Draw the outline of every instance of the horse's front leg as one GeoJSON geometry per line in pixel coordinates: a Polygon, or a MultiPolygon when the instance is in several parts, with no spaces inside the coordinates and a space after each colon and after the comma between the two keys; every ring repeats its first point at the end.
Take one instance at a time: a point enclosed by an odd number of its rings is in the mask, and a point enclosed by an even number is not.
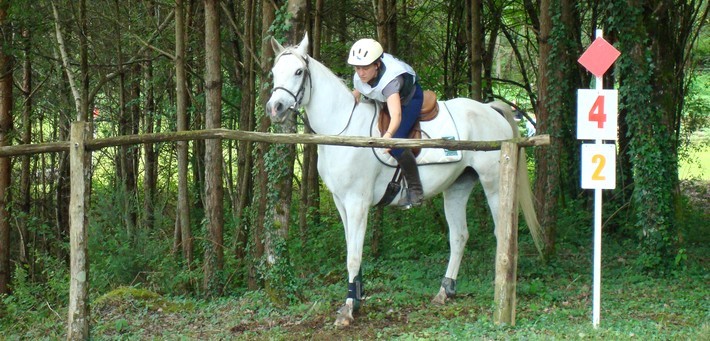
{"type": "Polygon", "coordinates": [[[338,310],[335,325],[340,326],[350,326],[354,321],[353,312],[358,310],[361,302],[363,293],[361,272],[362,254],[367,225],[367,218],[369,206],[360,200],[347,204],[343,203],[342,208],[339,207],[344,224],[347,249],[348,291],[345,304],[338,310]]]}

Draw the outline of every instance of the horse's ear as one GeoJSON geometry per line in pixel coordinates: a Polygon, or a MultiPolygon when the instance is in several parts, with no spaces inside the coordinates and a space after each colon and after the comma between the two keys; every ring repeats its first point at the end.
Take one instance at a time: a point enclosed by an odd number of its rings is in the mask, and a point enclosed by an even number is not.
{"type": "Polygon", "coordinates": [[[304,37],[298,46],[298,52],[302,55],[304,56],[307,55],[308,51],[309,40],[308,39],[308,35],[307,31],[304,35],[304,37]]]}
{"type": "Polygon", "coordinates": [[[271,42],[272,48],[276,55],[280,54],[284,49],[284,48],[275,38],[271,37],[271,42]]]}

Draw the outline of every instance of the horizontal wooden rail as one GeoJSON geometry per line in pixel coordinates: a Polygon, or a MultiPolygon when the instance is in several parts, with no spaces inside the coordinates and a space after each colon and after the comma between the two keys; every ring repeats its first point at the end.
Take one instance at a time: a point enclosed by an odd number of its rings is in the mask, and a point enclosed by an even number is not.
{"type": "MultiPolygon", "coordinates": [[[[287,143],[337,145],[359,147],[373,147],[384,148],[388,147],[411,148],[443,148],[451,150],[472,150],[483,151],[498,150],[503,142],[511,142],[523,147],[549,145],[550,141],[549,135],[543,135],[517,138],[509,140],[485,141],[475,141],[432,139],[417,140],[413,139],[392,139],[365,137],[341,136],[306,134],[279,134],[223,129],[198,130],[121,136],[97,139],[89,139],[85,141],[85,148],[90,151],[116,146],[163,142],[183,141],[213,139],[217,138],[272,143],[287,143]]],[[[0,147],[0,157],[16,156],[41,153],[69,151],[70,141],[37,144],[17,145],[0,147]]]]}
{"type": "Polygon", "coordinates": [[[56,142],[36,144],[28,144],[18,145],[4,146],[0,147],[0,157],[17,156],[23,155],[34,154],[57,152],[64,152],[69,151],[70,142],[66,141],[61,142],[56,142]]]}

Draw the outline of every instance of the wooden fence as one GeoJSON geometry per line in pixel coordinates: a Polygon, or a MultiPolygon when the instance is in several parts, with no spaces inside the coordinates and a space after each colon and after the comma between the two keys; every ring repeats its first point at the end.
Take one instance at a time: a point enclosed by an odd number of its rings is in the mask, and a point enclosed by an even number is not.
{"type": "Polygon", "coordinates": [[[70,218],[70,291],[67,338],[71,340],[84,340],[89,338],[88,285],[89,264],[87,259],[88,243],[87,227],[88,223],[87,213],[88,174],[92,151],[108,147],[149,143],[214,139],[227,139],[271,143],[319,144],[361,147],[395,147],[444,148],[452,150],[476,150],[480,151],[501,150],[501,169],[499,222],[502,233],[497,239],[496,260],[494,322],[515,325],[516,280],[518,253],[517,243],[518,223],[518,210],[515,198],[518,153],[520,147],[549,145],[549,135],[544,135],[500,141],[463,141],[438,139],[424,140],[392,139],[301,134],[277,134],[217,129],[119,136],[109,138],[93,139],[87,122],[74,122],[71,127],[70,141],[0,147],[0,157],[6,157],[53,152],[69,152],[70,162],[70,179],[71,183],[69,212],[70,218]]]}

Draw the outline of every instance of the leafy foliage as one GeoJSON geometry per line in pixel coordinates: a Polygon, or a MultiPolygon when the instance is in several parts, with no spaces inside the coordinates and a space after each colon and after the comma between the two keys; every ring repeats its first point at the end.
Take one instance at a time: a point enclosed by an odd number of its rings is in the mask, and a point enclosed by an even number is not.
{"type": "Polygon", "coordinates": [[[610,3],[612,13],[625,13],[615,16],[609,23],[617,33],[621,49],[628,52],[617,61],[620,77],[620,109],[629,112],[625,117],[630,140],[628,153],[633,167],[634,189],[632,199],[635,221],[634,228],[638,234],[643,253],[638,261],[648,269],[654,269],[661,272],[673,263],[677,246],[677,238],[675,217],[677,193],[677,144],[674,138],[674,127],[665,124],[673,115],[668,105],[658,98],[671,89],[664,82],[664,72],[669,72],[659,67],[660,59],[654,44],[673,44],[677,42],[659,42],[652,40],[659,38],[650,36],[654,19],[648,18],[642,7],[632,6],[623,1],[615,1],[610,3]]]}

